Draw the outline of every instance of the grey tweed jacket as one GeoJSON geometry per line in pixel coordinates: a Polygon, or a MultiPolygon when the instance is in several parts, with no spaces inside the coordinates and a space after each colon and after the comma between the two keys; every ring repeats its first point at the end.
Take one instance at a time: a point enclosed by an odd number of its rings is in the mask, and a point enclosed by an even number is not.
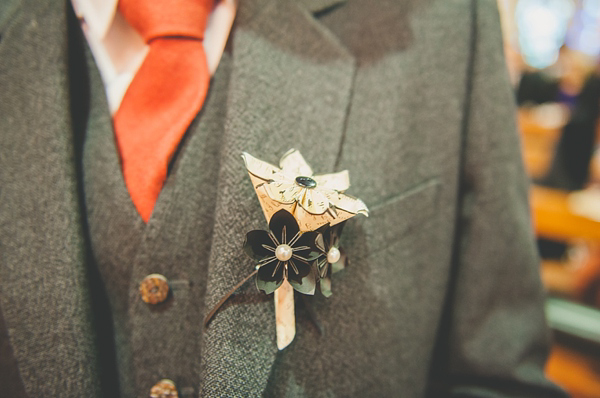
{"type": "MultiPolygon", "coordinates": [[[[543,298],[527,208],[527,185],[519,155],[512,96],[503,61],[497,10],[494,0],[241,0],[230,42],[232,60],[222,147],[219,159],[215,208],[203,308],[210,308],[252,268],[239,247],[247,231],[265,226],[240,156],[243,150],[273,163],[292,146],[300,150],[318,173],[349,169],[352,180],[350,193],[363,199],[371,209],[371,217],[349,220],[342,241],[352,265],[334,277],[332,298],[314,297],[313,309],[325,332],[321,336],[303,311],[298,311],[298,333],[293,344],[281,353],[276,349],[273,302],[249,287],[223,308],[199,337],[197,394],[209,397],[297,396],[318,397],[381,396],[404,397],[563,397],[563,393],[543,378],[543,366],[547,352],[547,331],[542,309],[543,298]]],[[[97,338],[98,315],[94,308],[81,179],[81,137],[74,135],[68,74],[67,2],[50,0],[3,0],[0,5],[0,370],[0,395],[15,397],[109,397],[109,373],[98,359],[103,349],[97,338]]],[[[150,386],[134,385],[135,396],[146,396],[150,386]]]]}

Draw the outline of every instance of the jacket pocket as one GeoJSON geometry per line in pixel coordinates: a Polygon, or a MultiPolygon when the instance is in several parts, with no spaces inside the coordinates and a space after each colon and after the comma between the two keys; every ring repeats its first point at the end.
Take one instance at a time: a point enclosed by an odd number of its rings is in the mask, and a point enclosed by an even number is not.
{"type": "Polygon", "coordinates": [[[407,236],[413,235],[409,240],[415,243],[413,239],[427,239],[427,234],[436,213],[439,181],[436,177],[424,181],[412,188],[371,207],[369,217],[357,217],[355,222],[351,221],[344,232],[342,242],[349,254],[351,259],[362,259],[371,255],[396,248],[407,240],[407,236]]]}

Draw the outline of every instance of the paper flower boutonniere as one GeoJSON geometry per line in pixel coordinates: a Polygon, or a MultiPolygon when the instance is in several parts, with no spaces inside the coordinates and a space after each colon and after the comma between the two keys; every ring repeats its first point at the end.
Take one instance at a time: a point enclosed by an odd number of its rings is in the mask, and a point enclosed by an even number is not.
{"type": "Polygon", "coordinates": [[[268,225],[268,230],[254,230],[247,233],[243,248],[246,253],[254,262],[255,270],[229,291],[206,316],[204,324],[207,325],[223,303],[240,287],[255,275],[257,288],[267,294],[274,293],[277,340],[277,346],[281,350],[291,343],[295,335],[294,291],[307,295],[314,295],[318,284],[323,295],[327,297],[331,296],[331,275],[338,270],[343,269],[347,262],[345,253],[340,247],[340,238],[344,222],[358,214],[368,215],[368,209],[362,201],[344,193],[350,187],[349,173],[345,171],[329,174],[315,175],[298,150],[291,149],[281,159],[278,167],[258,159],[244,152],[242,156],[268,225]]]}
{"type": "Polygon", "coordinates": [[[341,223],[358,214],[368,215],[368,209],[362,201],[344,193],[350,187],[349,174],[346,170],[330,174],[316,175],[298,150],[291,149],[280,159],[279,168],[244,152],[242,156],[271,232],[253,230],[246,236],[245,250],[257,263],[257,287],[266,293],[274,292],[276,315],[277,345],[279,349],[285,348],[295,337],[294,290],[309,295],[314,294],[317,281],[324,296],[331,296],[331,275],[334,269],[341,268],[346,264],[346,257],[339,247],[339,238],[342,230],[341,223]]]}

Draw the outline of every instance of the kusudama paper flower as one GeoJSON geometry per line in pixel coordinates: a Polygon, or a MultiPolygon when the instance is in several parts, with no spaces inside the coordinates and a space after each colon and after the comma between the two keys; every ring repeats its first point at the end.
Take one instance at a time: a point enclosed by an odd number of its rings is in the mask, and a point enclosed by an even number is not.
{"type": "Polygon", "coordinates": [[[334,225],[352,217],[357,214],[368,216],[368,210],[365,204],[360,200],[344,193],[350,186],[348,171],[322,175],[313,175],[313,172],[298,150],[292,149],[280,159],[280,168],[258,159],[244,152],[242,156],[267,219],[282,208],[288,211],[297,219],[301,231],[313,231],[326,224],[334,225]]]}
{"type": "Polygon", "coordinates": [[[269,225],[269,231],[259,230],[254,230],[247,233],[244,248],[245,252],[255,261],[258,269],[256,281],[258,288],[268,294],[280,287],[284,280],[288,281],[294,289],[302,293],[312,295],[315,291],[317,276],[316,267],[314,263],[323,254],[316,244],[317,239],[322,239],[317,231],[301,233],[297,222],[292,214],[285,210],[280,210],[272,216],[269,225]]]}
{"type": "Polygon", "coordinates": [[[317,259],[316,263],[319,279],[319,286],[322,294],[327,297],[331,296],[332,292],[331,287],[331,275],[345,268],[347,263],[347,257],[344,250],[340,246],[340,239],[343,227],[345,222],[331,227],[327,226],[320,228],[321,235],[316,242],[319,249],[323,255],[317,259]]]}

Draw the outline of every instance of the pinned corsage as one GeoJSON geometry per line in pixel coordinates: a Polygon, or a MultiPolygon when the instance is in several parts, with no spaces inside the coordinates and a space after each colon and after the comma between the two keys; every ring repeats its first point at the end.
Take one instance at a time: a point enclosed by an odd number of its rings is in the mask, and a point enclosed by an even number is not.
{"type": "Polygon", "coordinates": [[[347,258],[339,243],[344,222],[357,214],[368,216],[368,209],[361,200],[345,194],[350,185],[348,171],[322,175],[315,175],[298,150],[291,149],[281,159],[279,168],[245,153],[242,156],[268,224],[268,230],[254,230],[247,233],[243,248],[245,252],[255,263],[255,270],[231,289],[209,313],[204,320],[205,326],[224,302],[240,287],[255,275],[257,288],[267,294],[274,293],[276,321],[277,345],[280,350],[291,343],[295,335],[294,290],[305,295],[314,295],[317,284],[323,296],[331,296],[331,275],[347,266],[347,258]]]}
{"type": "Polygon", "coordinates": [[[368,216],[368,209],[361,200],[345,194],[350,185],[348,171],[322,175],[315,175],[298,150],[290,149],[281,159],[279,168],[245,153],[242,155],[254,188],[271,231],[249,231],[243,248],[256,263],[257,271],[256,283],[258,288],[266,293],[274,292],[276,319],[277,345],[280,350],[290,344],[295,335],[294,290],[309,295],[314,294],[317,281],[324,296],[329,297],[331,293],[331,275],[334,270],[344,268],[347,259],[339,247],[339,239],[344,221],[359,213],[368,216]]]}

